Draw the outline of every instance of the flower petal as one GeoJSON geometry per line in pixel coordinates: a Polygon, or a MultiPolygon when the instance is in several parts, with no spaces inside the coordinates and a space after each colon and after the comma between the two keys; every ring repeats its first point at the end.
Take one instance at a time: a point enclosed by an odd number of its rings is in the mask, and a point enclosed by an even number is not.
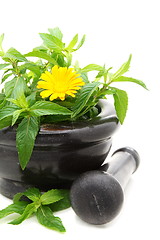
{"type": "Polygon", "coordinates": [[[42,97],[43,98],[49,97],[49,96],[54,92],[49,90],[45,90],[40,93],[40,94],[42,97]]]}

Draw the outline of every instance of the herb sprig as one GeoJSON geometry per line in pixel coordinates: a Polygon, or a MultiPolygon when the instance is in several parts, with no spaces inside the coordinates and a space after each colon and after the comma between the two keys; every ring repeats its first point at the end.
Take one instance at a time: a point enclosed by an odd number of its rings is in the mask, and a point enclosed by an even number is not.
{"type": "Polygon", "coordinates": [[[39,223],[47,228],[61,232],[66,232],[65,227],[64,227],[60,218],[53,215],[53,212],[59,211],[70,207],[69,191],[67,190],[59,190],[55,189],[49,190],[49,191],[42,194],[37,188],[31,188],[22,193],[18,193],[14,196],[13,203],[4,209],[0,211],[0,219],[12,214],[16,213],[21,215],[10,222],[9,223],[9,224],[18,225],[31,216],[34,215],[36,216],[39,223]],[[25,196],[26,200],[20,199],[25,196]]]}
{"type": "Polygon", "coordinates": [[[80,40],[77,33],[67,45],[63,40],[63,34],[58,27],[53,29],[48,29],[49,33],[40,33],[40,36],[43,41],[42,45],[36,47],[30,52],[26,54],[21,53],[13,47],[5,52],[2,46],[4,34],[0,35],[0,55],[3,61],[0,65],[0,70],[4,70],[1,81],[3,87],[0,96],[0,129],[10,126],[16,126],[17,131],[16,140],[16,145],[21,168],[24,170],[31,157],[35,141],[40,128],[40,125],[47,122],[52,123],[63,121],[79,121],[83,119],[89,119],[95,116],[98,111],[94,111],[99,99],[106,99],[108,95],[112,95],[114,100],[115,109],[118,117],[121,124],[123,124],[126,114],[128,106],[128,96],[126,91],[112,86],[113,83],[120,82],[130,82],[135,83],[147,89],[146,85],[140,80],[124,76],[129,69],[132,56],[131,54],[127,61],[114,73],[111,72],[112,68],[94,64],[90,64],[82,68],[78,62],[73,63],[72,58],[72,54],[80,48],[81,48],[85,40],[85,34],[80,40]],[[76,71],[76,76],[80,75],[81,80],[81,85],[74,86],[70,84],[70,91],[63,89],[64,84],[61,82],[61,89],[54,89],[53,101],[50,101],[49,95],[53,93],[52,83],[49,81],[45,83],[46,89],[49,89],[49,94],[46,90],[37,88],[38,81],[42,83],[38,86],[44,85],[44,82],[39,81],[45,73],[50,75],[54,67],[60,69],[56,71],[64,72],[71,67],[76,71]],[[87,73],[91,71],[96,72],[95,76],[91,81],[87,73]],[[32,61],[33,57],[39,60],[32,61]],[[28,144],[26,147],[26,141],[28,144]]]}

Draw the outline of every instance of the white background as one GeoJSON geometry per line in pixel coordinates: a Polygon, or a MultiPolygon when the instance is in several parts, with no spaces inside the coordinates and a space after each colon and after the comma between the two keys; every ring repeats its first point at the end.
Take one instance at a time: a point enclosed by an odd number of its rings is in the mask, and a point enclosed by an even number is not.
{"type": "MultiPolygon", "coordinates": [[[[84,46],[75,57],[80,60],[82,67],[90,63],[102,64],[106,63],[108,67],[113,66],[115,70],[126,60],[131,52],[133,55],[130,72],[127,75],[143,80],[146,84],[150,91],[147,91],[137,85],[130,83],[126,84],[118,83],[116,86],[128,91],[129,99],[129,107],[126,119],[123,126],[119,130],[113,137],[113,146],[111,152],[120,147],[127,146],[134,147],[139,153],[141,157],[141,164],[138,170],[132,177],[125,191],[125,203],[120,214],[114,221],[107,225],[101,226],[93,226],[85,223],[78,219],[72,210],[72,208],[56,214],[61,217],[67,231],[64,235],[45,228],[39,225],[34,217],[27,220],[19,226],[8,225],[7,223],[12,217],[8,217],[0,221],[0,235],[4,235],[5,239],[31,239],[35,237],[39,239],[74,240],[80,240],[88,238],[95,239],[110,239],[114,240],[121,239],[125,240],[140,239],[160,239],[159,226],[160,202],[160,182],[159,178],[160,164],[160,156],[159,152],[160,146],[160,73],[160,62],[159,58],[160,54],[160,24],[159,1],[153,0],[113,0],[109,1],[105,0],[85,0],[78,1],[66,0],[56,1],[52,0],[38,1],[34,0],[23,1],[14,0],[9,1],[5,0],[0,2],[0,33],[5,33],[4,50],[14,47],[23,53],[29,52],[33,47],[42,44],[38,34],[40,32],[47,32],[47,28],[60,27],[64,34],[66,41],[70,40],[75,33],[88,35],[84,46]]],[[[12,202],[0,195],[0,210],[12,202]]]]}

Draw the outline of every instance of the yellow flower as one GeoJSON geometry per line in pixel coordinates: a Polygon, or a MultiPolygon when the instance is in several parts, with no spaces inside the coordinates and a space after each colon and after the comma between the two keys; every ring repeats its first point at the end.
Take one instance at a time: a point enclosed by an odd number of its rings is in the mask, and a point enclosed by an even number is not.
{"type": "Polygon", "coordinates": [[[45,81],[39,81],[37,87],[38,88],[46,89],[47,90],[43,90],[40,94],[42,98],[45,98],[50,96],[50,101],[52,101],[55,99],[60,98],[61,100],[65,100],[65,96],[68,95],[75,97],[75,93],[85,84],[79,74],[72,68],[62,67],[58,67],[56,64],[52,69],[51,73],[47,71],[41,75],[41,79],[45,81]]]}

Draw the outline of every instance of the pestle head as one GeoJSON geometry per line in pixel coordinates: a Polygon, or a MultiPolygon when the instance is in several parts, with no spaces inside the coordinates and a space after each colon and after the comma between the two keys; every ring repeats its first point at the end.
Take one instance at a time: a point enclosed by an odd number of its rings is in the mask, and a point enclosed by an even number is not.
{"type": "Polygon", "coordinates": [[[106,173],[98,171],[91,171],[83,174],[75,180],[71,188],[70,194],[71,204],[73,209],[78,216],[83,220],[88,223],[98,225],[104,224],[109,222],[113,220],[117,216],[121,209],[123,202],[124,198],[123,191],[118,181],[112,176],[106,173]]]}

